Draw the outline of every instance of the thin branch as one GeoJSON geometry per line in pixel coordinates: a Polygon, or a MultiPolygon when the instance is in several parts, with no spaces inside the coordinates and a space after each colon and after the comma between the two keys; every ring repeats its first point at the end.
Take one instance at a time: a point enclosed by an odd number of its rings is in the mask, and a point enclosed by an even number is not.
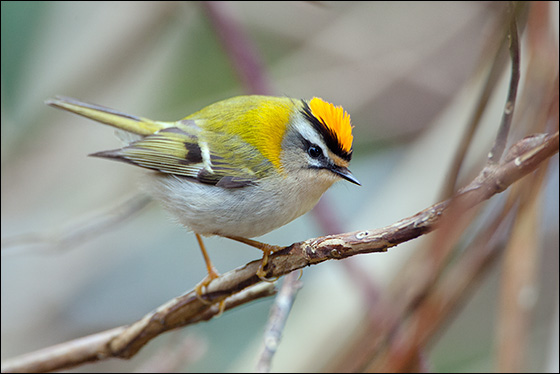
{"type": "Polygon", "coordinates": [[[489,154],[489,158],[488,162],[494,164],[498,163],[505,149],[513,116],[517,94],[520,75],[520,60],[519,45],[515,13],[513,9],[513,4],[510,4],[511,10],[510,8],[511,15],[509,31],[509,46],[511,61],[511,68],[510,83],[506,103],[504,109],[500,126],[494,145],[489,154]]]}
{"type": "MultiPolygon", "coordinates": [[[[220,311],[216,303],[226,299],[226,310],[256,297],[243,292],[232,299],[227,298],[261,281],[256,273],[261,264],[261,260],[255,260],[244,266],[223,274],[208,285],[203,301],[192,291],[165,304],[131,325],[114,329],[6,361],[2,366],[2,372],[59,370],[88,362],[114,357],[129,358],[136,354],[147,342],[163,332],[189,324],[210,319],[220,311]]],[[[320,237],[293,244],[271,255],[266,270],[266,278],[280,277],[293,271],[329,260],[345,258],[359,254],[383,252],[392,247],[425,234],[435,229],[442,214],[450,204],[450,200],[446,200],[384,228],[320,237]]],[[[559,136],[558,131],[554,134],[533,136],[523,139],[509,151],[501,165],[487,165],[475,180],[459,191],[453,201],[461,201],[466,209],[470,208],[506,189],[516,181],[538,168],[541,163],[558,152],[559,136]]]]}
{"type": "Polygon", "coordinates": [[[482,91],[478,99],[474,110],[467,124],[465,132],[461,138],[461,141],[455,154],[450,170],[449,175],[443,188],[442,198],[446,199],[452,196],[456,189],[458,176],[465,157],[483,114],[486,108],[492,93],[501,74],[505,60],[505,54],[503,53],[504,47],[504,43],[500,42],[497,48],[490,68],[487,73],[482,91]]]}
{"type": "MultiPolygon", "coordinates": [[[[541,168],[518,184],[512,190],[512,194],[519,196],[519,211],[513,232],[506,248],[501,271],[499,309],[496,319],[495,346],[496,355],[495,370],[499,372],[520,372],[529,369],[528,360],[530,348],[530,328],[536,312],[537,291],[540,287],[539,276],[544,247],[540,233],[544,222],[540,222],[543,206],[543,191],[548,171],[544,163],[541,168]]],[[[558,43],[551,36],[554,26],[550,25],[552,8],[549,2],[536,2],[531,4],[528,15],[526,32],[527,44],[527,62],[524,91],[520,101],[523,105],[518,106],[518,113],[527,118],[532,118],[531,127],[525,131],[539,132],[548,127],[558,128],[558,43]]]]}
{"type": "Polygon", "coordinates": [[[282,286],[276,297],[275,302],[271,310],[269,320],[265,330],[263,348],[260,358],[257,364],[256,371],[262,373],[266,373],[270,372],[271,362],[280,342],[282,333],[293,304],[297,291],[303,286],[299,280],[300,272],[296,271],[285,276],[283,282],[282,286]]]}

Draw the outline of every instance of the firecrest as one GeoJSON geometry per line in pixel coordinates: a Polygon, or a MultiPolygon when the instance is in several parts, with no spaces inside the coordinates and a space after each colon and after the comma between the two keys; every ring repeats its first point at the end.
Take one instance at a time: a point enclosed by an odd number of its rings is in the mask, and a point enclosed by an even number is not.
{"type": "Polygon", "coordinates": [[[148,191],[169,210],[174,213],[178,221],[195,233],[206,263],[208,275],[196,288],[198,294],[218,275],[205,250],[201,236],[216,235],[230,238],[260,248],[264,254],[258,274],[262,279],[266,275],[265,268],[269,254],[280,247],[258,242],[250,239],[267,233],[288,223],[312,209],[322,195],[334,182],[343,179],[355,184],[360,184],[348,169],[352,154],[353,135],[350,117],[343,109],[316,97],[308,101],[284,97],[254,96],[238,96],[218,102],[175,122],[156,121],[123,113],[115,110],[65,97],[46,100],[47,104],[112,126],[133,135],[123,148],[95,153],[90,156],[112,159],[152,170],[147,179],[148,191]]]}

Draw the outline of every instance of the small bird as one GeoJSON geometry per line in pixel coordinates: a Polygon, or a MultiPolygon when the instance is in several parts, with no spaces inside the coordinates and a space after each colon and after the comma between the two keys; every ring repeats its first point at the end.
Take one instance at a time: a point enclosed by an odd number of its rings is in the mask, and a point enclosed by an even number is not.
{"type": "Polygon", "coordinates": [[[235,97],[214,103],[180,120],[173,122],[156,121],[123,113],[112,109],[66,97],[58,97],[45,101],[48,105],[69,111],[111,126],[128,133],[127,144],[122,148],[94,153],[90,155],[124,162],[151,170],[146,179],[148,192],[174,214],[180,223],[195,233],[206,264],[208,275],[195,289],[198,295],[218,275],[205,249],[201,236],[217,235],[245,243],[263,250],[263,258],[256,275],[265,280],[268,256],[280,247],[248,239],[263,235],[288,223],[312,209],[326,190],[335,182],[342,179],[361,185],[348,169],[352,154],[353,137],[350,117],[343,109],[316,97],[308,101],[294,98],[250,95],[235,97]]]}

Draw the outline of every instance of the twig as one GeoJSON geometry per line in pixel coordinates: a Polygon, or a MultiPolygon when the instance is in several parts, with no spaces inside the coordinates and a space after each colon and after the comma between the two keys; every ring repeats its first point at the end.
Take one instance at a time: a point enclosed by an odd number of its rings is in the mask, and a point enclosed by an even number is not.
{"type": "Polygon", "coordinates": [[[443,188],[441,197],[444,199],[451,197],[456,189],[457,179],[464,159],[489,100],[502,71],[504,60],[503,55],[504,43],[500,42],[498,47],[492,60],[492,65],[487,73],[483,88],[478,99],[474,110],[468,122],[465,132],[461,138],[461,141],[455,154],[450,170],[449,175],[443,188]]]}
{"type": "Polygon", "coordinates": [[[498,163],[505,149],[514,111],[518,88],[518,84],[520,76],[520,70],[519,66],[520,62],[518,37],[515,13],[513,9],[513,4],[510,4],[511,17],[509,27],[509,46],[511,61],[511,70],[510,83],[506,102],[503,113],[501,122],[495,142],[493,147],[489,154],[488,162],[494,164],[498,163]]]}
{"type": "MultiPolygon", "coordinates": [[[[521,372],[529,369],[528,360],[531,348],[530,329],[537,306],[537,291],[540,287],[539,274],[545,247],[540,234],[544,223],[540,221],[543,198],[543,188],[546,181],[547,169],[544,165],[529,177],[516,184],[511,193],[519,197],[519,211],[513,232],[506,248],[501,270],[499,307],[495,335],[495,348],[496,354],[495,371],[500,372],[521,372]]],[[[554,28],[550,23],[552,8],[549,2],[531,3],[526,29],[527,47],[527,62],[524,91],[517,110],[526,118],[531,118],[529,131],[543,131],[546,127],[558,129],[558,44],[551,35],[554,28]]]]}
{"type": "Polygon", "coordinates": [[[269,320],[265,329],[263,348],[261,355],[256,367],[257,372],[264,373],[270,372],[271,362],[274,355],[279,345],[286,321],[291,310],[297,292],[302,286],[299,280],[300,272],[296,271],[285,276],[283,282],[282,286],[276,297],[275,302],[271,310],[269,320]]]}

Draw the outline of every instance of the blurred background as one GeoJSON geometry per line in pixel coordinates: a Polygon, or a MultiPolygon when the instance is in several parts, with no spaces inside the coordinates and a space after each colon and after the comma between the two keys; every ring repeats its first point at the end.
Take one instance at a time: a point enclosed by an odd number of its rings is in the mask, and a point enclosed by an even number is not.
{"type": "MultiPolygon", "coordinates": [[[[2,265],[1,300],[2,360],[134,321],[166,301],[189,290],[205,276],[205,267],[193,234],[176,224],[156,202],[95,232],[115,213],[127,211],[126,201],[140,193],[141,168],[89,157],[91,153],[120,146],[111,128],[46,106],[43,101],[58,94],[154,119],[174,121],[218,100],[250,92],[309,99],[315,95],[346,108],[354,125],[354,155],[350,169],[363,186],[340,182],[325,194],[317,210],[259,239],[279,246],[330,233],[379,228],[413,214],[439,201],[452,161],[481,88],[485,71],[501,38],[496,33],[507,2],[1,2],[1,195],[2,265]]],[[[299,292],[272,367],[273,371],[328,371],[328,360],[351,339],[368,308],[363,282],[380,292],[402,274],[403,264],[423,241],[415,240],[381,254],[361,255],[304,269],[299,292]]],[[[227,312],[219,318],[160,336],[129,361],[111,360],[70,370],[74,372],[152,370],[219,372],[254,370],[272,300],[268,298],[227,312]],[[152,366],[158,353],[179,349],[181,359],[170,367],[152,366]]],[[[497,261],[425,348],[422,366],[431,371],[497,371],[497,323],[504,313],[499,307],[501,262],[497,261]]],[[[537,252],[534,286],[528,296],[531,307],[523,371],[558,371],[558,155],[552,159],[539,198],[538,239],[528,251],[537,252]]],[[[459,175],[459,186],[466,184],[483,166],[499,125],[510,73],[505,64],[459,175]]],[[[222,273],[262,256],[256,249],[217,237],[205,240],[212,262],[222,273]]],[[[553,2],[550,11],[555,46],[558,42],[558,2],[553,2]]],[[[513,141],[528,135],[513,128],[513,141]]],[[[522,86],[528,65],[522,54],[522,86]]],[[[503,197],[504,193],[488,201],[489,209],[503,197]]]]}

